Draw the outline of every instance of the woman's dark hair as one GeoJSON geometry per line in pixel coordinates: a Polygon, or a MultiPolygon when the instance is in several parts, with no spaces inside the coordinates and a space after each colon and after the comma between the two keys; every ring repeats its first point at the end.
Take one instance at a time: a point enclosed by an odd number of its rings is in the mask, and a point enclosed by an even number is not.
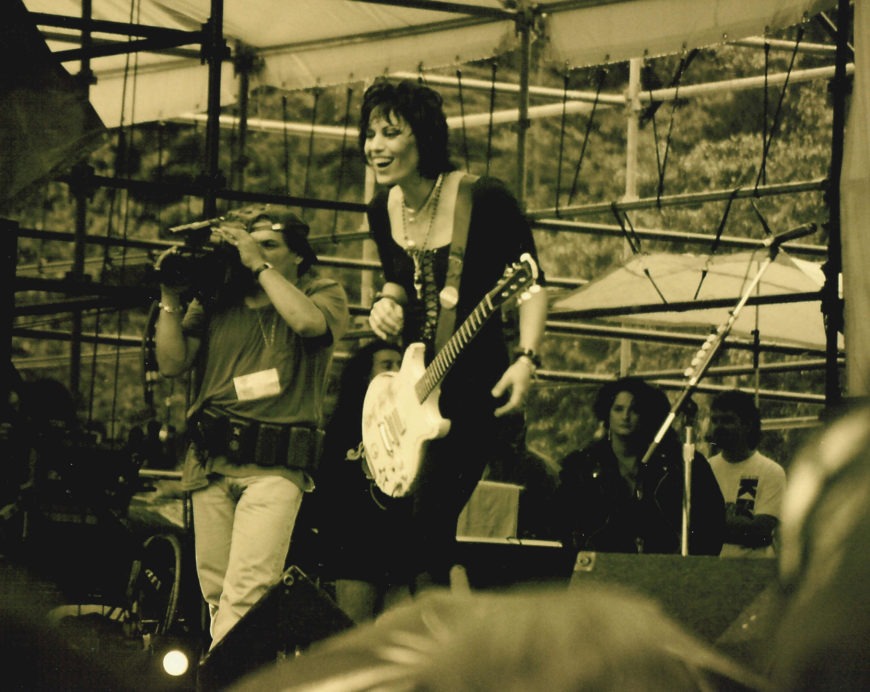
{"type": "Polygon", "coordinates": [[[402,350],[397,344],[379,340],[375,340],[363,346],[349,358],[345,364],[340,377],[336,404],[330,420],[330,428],[334,425],[341,426],[348,420],[359,421],[366,392],[368,387],[374,356],[380,350],[392,350],[401,354],[402,350]]]}
{"type": "Polygon", "coordinates": [[[378,81],[371,85],[364,94],[360,119],[358,141],[361,154],[365,157],[364,148],[371,119],[375,115],[382,115],[387,118],[400,116],[410,125],[416,141],[419,158],[418,171],[424,177],[434,179],[441,173],[455,169],[448,156],[448,131],[446,117],[443,110],[443,100],[439,93],[413,80],[404,80],[397,83],[378,81]]]}
{"type": "Polygon", "coordinates": [[[653,438],[670,411],[670,403],[664,392],[641,379],[636,377],[624,377],[612,382],[604,384],[599,390],[593,405],[593,411],[596,417],[608,428],[610,411],[618,394],[622,392],[629,392],[633,398],[633,405],[639,414],[638,436],[641,441],[648,442],[653,438]]]}
{"type": "Polygon", "coordinates": [[[731,412],[739,417],[746,429],[748,445],[754,449],[758,447],[761,437],[761,420],[760,413],[751,394],[738,390],[728,390],[715,396],[711,403],[711,411],[731,412]]]}

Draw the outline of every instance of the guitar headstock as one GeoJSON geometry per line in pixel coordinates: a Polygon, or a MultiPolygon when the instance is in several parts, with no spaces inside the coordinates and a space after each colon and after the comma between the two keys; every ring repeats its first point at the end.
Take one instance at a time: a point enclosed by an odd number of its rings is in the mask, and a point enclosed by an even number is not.
{"type": "Polygon", "coordinates": [[[533,257],[528,253],[523,253],[517,261],[506,267],[503,277],[488,295],[492,301],[494,305],[501,305],[516,296],[518,304],[528,299],[541,288],[536,283],[539,272],[537,265],[533,257]]]}

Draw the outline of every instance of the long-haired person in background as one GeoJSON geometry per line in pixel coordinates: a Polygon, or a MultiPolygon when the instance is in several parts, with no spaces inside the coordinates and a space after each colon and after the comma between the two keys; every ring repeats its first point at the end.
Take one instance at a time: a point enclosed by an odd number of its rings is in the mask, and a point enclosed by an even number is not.
{"type": "Polygon", "coordinates": [[[364,396],[371,379],[379,373],[397,371],[401,360],[401,349],[394,343],[376,340],[361,347],[345,364],[341,374],[335,407],[327,425],[323,454],[310,504],[311,516],[307,520],[318,528],[318,547],[324,575],[335,583],[336,601],[340,608],[356,622],[367,621],[409,593],[410,576],[404,556],[408,540],[407,499],[382,496],[373,485],[365,463],[365,454],[361,439],[361,419],[364,396]]]}
{"type": "MultiPolygon", "coordinates": [[[[449,160],[447,125],[440,94],[416,81],[378,82],[367,89],[361,112],[359,147],[381,188],[367,207],[369,227],[378,249],[386,283],[372,307],[369,322],[375,334],[384,339],[426,344],[427,362],[435,356],[440,319],[455,309],[455,330],[502,277],[504,270],[526,253],[537,256],[531,230],[515,198],[499,180],[478,178],[456,170],[449,160]],[[451,289],[449,266],[454,267],[456,253],[461,257],[461,281],[451,289]],[[452,242],[467,231],[467,242],[452,242]]],[[[541,289],[519,306],[519,339],[512,355],[498,314],[483,326],[446,375],[441,385],[440,412],[450,423],[450,432],[429,444],[412,492],[418,584],[445,583],[454,557],[456,520],[482,474],[500,431],[500,416],[521,410],[539,359],[537,354],[546,318],[546,295],[541,289]]]]}
{"type": "MultiPolygon", "coordinates": [[[[565,457],[561,463],[558,506],[564,539],[573,549],[628,553],[679,553],[682,521],[683,471],[682,448],[675,432],[671,428],[646,464],[641,463],[650,443],[669,413],[670,405],[665,393],[638,378],[626,377],[605,385],[599,390],[593,409],[603,428],[604,436],[565,457]]],[[[696,452],[692,466],[689,553],[718,555],[722,547],[725,517],[724,499],[706,458],[696,452]]]]}

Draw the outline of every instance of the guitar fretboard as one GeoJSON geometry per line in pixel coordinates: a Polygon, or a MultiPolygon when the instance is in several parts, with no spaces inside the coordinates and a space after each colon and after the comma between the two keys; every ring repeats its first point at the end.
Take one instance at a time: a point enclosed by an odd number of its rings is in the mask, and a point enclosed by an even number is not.
{"type": "Polygon", "coordinates": [[[457,357],[478,332],[496,310],[488,294],[470,314],[462,324],[447,341],[416,383],[415,390],[418,401],[422,404],[431,393],[440,383],[452,367],[457,357]]]}

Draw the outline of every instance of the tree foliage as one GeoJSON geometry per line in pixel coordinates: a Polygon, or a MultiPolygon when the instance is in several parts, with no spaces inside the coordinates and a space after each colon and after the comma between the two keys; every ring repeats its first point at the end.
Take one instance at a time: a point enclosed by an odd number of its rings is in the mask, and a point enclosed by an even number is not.
{"type": "MultiPolygon", "coordinates": [[[[826,81],[789,82],[779,106],[782,87],[732,88],[644,107],[638,147],[638,196],[662,195],[725,189],[826,177],[831,158],[831,108],[826,81]]],[[[238,129],[222,130],[220,168],[230,184],[248,191],[362,202],[366,173],[356,143],[356,120],[364,84],[294,92],[262,87],[250,94],[249,117],[345,127],[347,135],[343,140],[250,131],[242,153],[238,129]]],[[[168,226],[201,218],[201,201],[180,193],[171,184],[197,182],[204,169],[204,126],[165,122],[122,128],[89,162],[97,174],[168,184],[157,191],[131,193],[99,187],[84,201],[88,235],[112,238],[166,240],[168,226]]],[[[531,210],[622,199],[626,193],[626,108],[599,105],[594,112],[532,120],[528,133],[526,205],[531,210]]],[[[190,383],[160,381],[153,410],[144,404],[140,349],[85,346],[81,363],[80,409],[86,418],[110,422],[116,437],[153,416],[181,427],[190,383]]],[[[595,381],[539,383],[527,410],[529,446],[553,460],[586,442],[596,429],[590,407],[595,381]]],[[[680,368],[690,360],[690,349],[637,342],[628,346],[612,340],[548,335],[543,348],[546,369],[611,377],[623,369],[625,352],[631,351],[631,372],[680,368]]],[[[642,91],[669,85],[684,60],[681,86],[789,71],[791,53],[721,45],[688,55],[648,59],[642,77],[642,91]]],[[[622,239],[601,235],[538,230],[535,235],[547,276],[591,280],[625,260],[626,249],[622,239]]],[[[455,163],[477,174],[487,173],[516,184],[516,124],[460,128],[450,134],[455,163]]],[[[566,71],[546,61],[546,45],[537,46],[531,83],[558,88],[624,94],[628,81],[627,64],[566,71]]],[[[713,235],[723,220],[725,201],[687,206],[664,206],[627,214],[633,227],[691,231],[713,235]]],[[[341,240],[362,227],[361,214],[309,208],[298,210],[312,226],[320,254],[359,258],[365,254],[363,242],[341,240]]],[[[71,231],[75,226],[76,204],[66,184],[49,183],[23,205],[17,219],[24,228],[71,231]]],[[[824,225],[829,214],[821,191],[757,198],[756,205],[775,233],[812,220],[824,225]]],[[[142,281],[154,252],[89,245],[85,270],[95,280],[108,277],[122,285],[142,281]]],[[[69,344],[63,341],[15,338],[15,360],[27,378],[49,374],[66,382],[69,378],[69,344]]],[[[17,264],[21,275],[61,277],[71,268],[72,243],[21,239],[17,264]]],[[[146,325],[147,303],[136,308],[85,314],[83,332],[141,337],[146,325]]],[[[516,108],[514,96],[472,90],[443,88],[448,116],[516,108]]],[[[518,56],[509,54],[492,61],[463,66],[459,77],[517,82],[518,56]]],[[[764,234],[750,200],[737,200],[729,210],[725,234],[759,239],[764,234]]],[[[762,375],[757,383],[763,388],[821,392],[824,384],[821,372],[762,375]]],[[[767,433],[762,447],[785,461],[800,441],[800,432],[767,433]]],[[[69,312],[46,317],[18,317],[15,326],[64,331],[72,327],[69,312]]],[[[820,407],[762,400],[764,417],[816,415],[820,407]]],[[[362,299],[359,271],[323,268],[344,283],[354,304],[362,299]]],[[[707,248],[678,243],[647,242],[642,251],[706,252],[707,248]]],[[[792,70],[832,63],[832,58],[798,53],[792,70]]],[[[754,387],[752,375],[716,380],[732,386],[754,387]]],[[[582,217],[591,222],[613,224],[616,218],[610,212],[582,217]]],[[[746,363],[748,354],[728,351],[722,362],[746,363]]],[[[18,304],[47,300],[45,295],[18,293],[18,304]]],[[[810,25],[806,40],[821,40],[810,25]]],[[[554,102],[535,96],[532,106],[554,102]]],[[[796,38],[796,29],[788,29],[781,37],[796,38]]],[[[824,244],[824,229],[811,240],[824,244]]],[[[709,397],[698,396],[703,413],[709,397]]]]}

